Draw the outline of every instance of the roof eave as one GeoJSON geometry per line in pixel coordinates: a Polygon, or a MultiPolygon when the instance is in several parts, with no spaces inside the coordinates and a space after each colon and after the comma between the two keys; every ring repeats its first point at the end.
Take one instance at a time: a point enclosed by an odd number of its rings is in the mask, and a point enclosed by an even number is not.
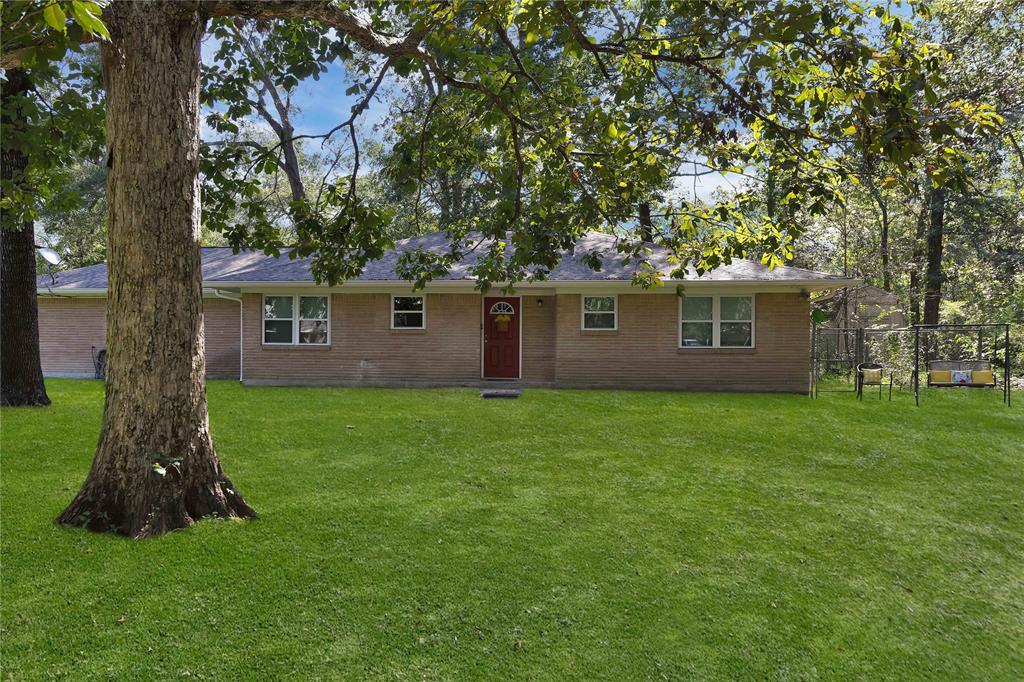
{"type": "MultiPolygon", "coordinates": [[[[664,286],[646,290],[650,292],[674,292],[678,284],[691,291],[730,289],[785,292],[790,291],[820,291],[860,285],[864,280],[855,278],[827,279],[808,278],[783,280],[662,280],[664,286]]],[[[207,281],[203,283],[204,293],[211,294],[216,290],[238,293],[304,289],[313,290],[329,289],[336,292],[378,290],[411,291],[412,283],[402,280],[363,280],[348,282],[335,287],[326,287],[307,281],[207,281]]],[[[557,289],[564,292],[605,290],[642,291],[629,280],[610,280],[550,280],[516,283],[513,288],[519,290],[557,289]]],[[[37,295],[43,297],[89,297],[106,296],[106,288],[64,288],[57,286],[38,290],[37,295]]],[[[473,280],[439,280],[427,283],[425,291],[477,291],[477,282],[473,280]]],[[[507,283],[492,283],[492,290],[508,287],[507,283]]]]}

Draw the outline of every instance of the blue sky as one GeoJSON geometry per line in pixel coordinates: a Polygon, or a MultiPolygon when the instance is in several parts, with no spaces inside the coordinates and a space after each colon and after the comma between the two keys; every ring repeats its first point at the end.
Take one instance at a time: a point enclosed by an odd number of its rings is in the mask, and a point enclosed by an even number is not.
{"type": "MultiPolygon", "coordinates": [[[[353,83],[347,79],[344,64],[332,64],[326,72],[320,75],[319,80],[308,79],[300,84],[293,94],[293,103],[300,109],[292,122],[299,134],[317,134],[326,132],[350,116],[352,106],[359,100],[359,96],[345,94],[346,89],[353,83]]],[[[361,125],[365,133],[387,113],[386,92],[383,86],[370,107],[360,117],[361,125]]],[[[210,35],[203,40],[202,52],[204,61],[208,61],[218,47],[218,41],[210,35]]]]}

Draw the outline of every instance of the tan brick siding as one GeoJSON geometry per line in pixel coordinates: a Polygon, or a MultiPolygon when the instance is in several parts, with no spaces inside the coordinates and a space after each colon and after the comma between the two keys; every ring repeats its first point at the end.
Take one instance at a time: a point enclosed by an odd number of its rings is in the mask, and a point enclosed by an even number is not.
{"type": "Polygon", "coordinates": [[[523,325],[522,330],[522,366],[521,371],[523,381],[536,384],[549,384],[555,381],[555,336],[556,296],[523,295],[522,300],[523,325]]]}
{"type": "Polygon", "coordinates": [[[106,346],[105,298],[60,298],[42,297],[37,299],[39,316],[39,336],[41,363],[44,374],[54,376],[79,376],[90,377],[94,375],[92,348],[100,349],[106,346]]]}
{"type": "Polygon", "coordinates": [[[391,330],[389,294],[374,294],[334,294],[331,301],[331,337],[329,347],[303,346],[263,346],[262,341],[261,295],[251,294],[245,296],[245,347],[244,374],[246,380],[315,383],[349,383],[367,385],[404,385],[465,384],[479,381],[481,356],[480,339],[481,299],[478,294],[426,294],[426,330],[391,330]]]}
{"type": "MultiPolygon", "coordinates": [[[[669,294],[625,294],[618,296],[618,331],[586,332],[580,331],[580,295],[568,294],[553,296],[522,295],[522,383],[530,385],[711,390],[806,391],[809,371],[809,303],[795,293],[756,295],[755,350],[678,349],[678,298],[669,294]]],[[[331,343],[329,347],[278,347],[262,345],[261,294],[244,295],[244,374],[247,381],[285,383],[333,383],[367,385],[463,385],[481,382],[481,297],[477,294],[427,294],[427,330],[390,330],[390,296],[382,294],[332,294],[331,309],[331,343]]],[[[91,346],[105,347],[105,299],[39,298],[43,371],[50,375],[92,375],[91,346]]],[[[238,377],[238,303],[208,298],[204,302],[209,377],[238,377]]]]}
{"type": "Polygon", "coordinates": [[[206,353],[207,376],[211,378],[239,378],[239,339],[240,331],[239,320],[240,306],[238,302],[217,298],[204,298],[204,322],[206,353]]]}
{"type": "MultiPolygon", "coordinates": [[[[75,376],[90,377],[94,375],[92,348],[106,348],[106,298],[74,298],[42,297],[38,299],[41,361],[44,374],[51,376],[75,376]]],[[[204,303],[204,322],[206,333],[207,375],[212,378],[238,378],[238,365],[239,305],[233,301],[205,298],[204,303]]]]}
{"type": "Polygon", "coordinates": [[[755,349],[678,349],[678,298],[670,294],[627,294],[618,296],[618,331],[580,331],[581,296],[577,295],[558,295],[556,379],[560,385],[595,387],[653,388],[698,390],[807,391],[809,376],[809,303],[797,293],[757,294],[755,304],[755,349]]]}

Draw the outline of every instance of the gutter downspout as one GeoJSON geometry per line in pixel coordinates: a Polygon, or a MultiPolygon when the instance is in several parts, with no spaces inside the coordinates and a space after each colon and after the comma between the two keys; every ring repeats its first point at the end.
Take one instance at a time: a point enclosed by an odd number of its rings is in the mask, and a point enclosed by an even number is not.
{"type": "Polygon", "coordinates": [[[239,382],[243,384],[244,378],[244,308],[241,296],[237,298],[226,295],[219,289],[212,289],[215,296],[222,299],[237,302],[239,306],[239,382]]]}

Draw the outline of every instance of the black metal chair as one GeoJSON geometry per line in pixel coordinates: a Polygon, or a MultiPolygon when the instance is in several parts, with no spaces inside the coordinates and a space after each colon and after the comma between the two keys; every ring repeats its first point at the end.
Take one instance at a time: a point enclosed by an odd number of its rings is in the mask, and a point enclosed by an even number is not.
{"type": "MultiPolygon", "coordinates": [[[[862,363],[857,366],[856,379],[856,390],[858,399],[863,399],[863,390],[865,385],[872,386],[878,385],[879,391],[879,398],[881,400],[884,383],[884,367],[876,363],[862,363]]],[[[889,396],[891,402],[893,380],[893,372],[890,371],[888,376],[889,396]]]]}

